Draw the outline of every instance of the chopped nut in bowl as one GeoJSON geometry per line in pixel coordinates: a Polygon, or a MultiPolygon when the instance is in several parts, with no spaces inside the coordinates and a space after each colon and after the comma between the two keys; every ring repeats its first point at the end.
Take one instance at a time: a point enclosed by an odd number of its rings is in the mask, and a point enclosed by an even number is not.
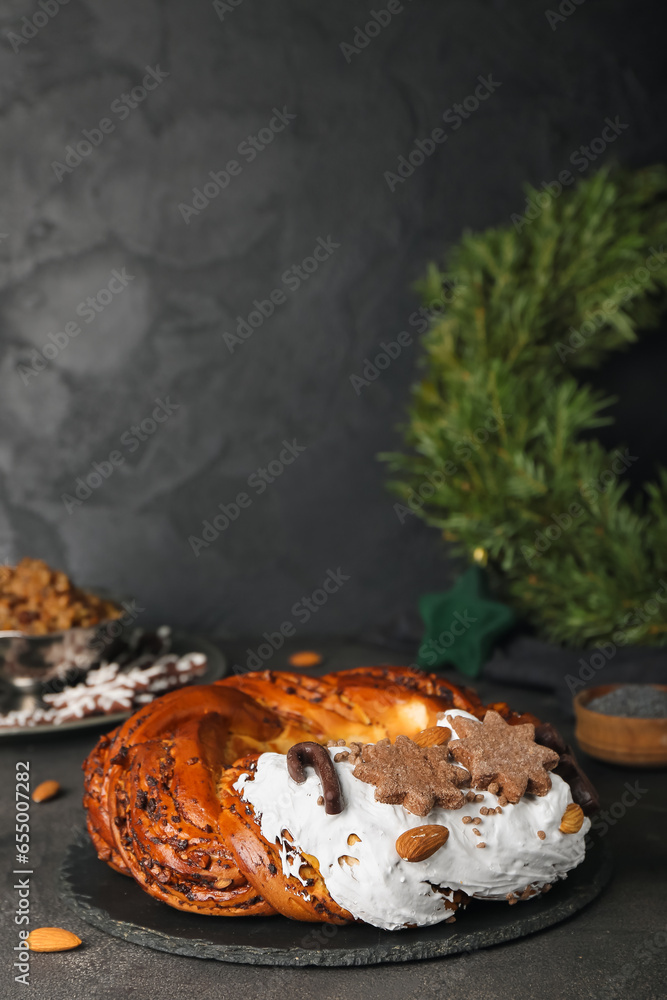
{"type": "Polygon", "coordinates": [[[202,638],[173,632],[167,624],[149,629],[138,621],[141,610],[132,600],[119,601],[78,588],[62,573],[52,570],[42,561],[25,559],[15,567],[0,566],[0,737],[31,731],[47,732],[92,724],[104,717],[117,721],[164,692],[197,682],[206,674],[214,682],[225,672],[225,660],[215,646],[202,638]]]}
{"type": "Polygon", "coordinates": [[[76,587],[64,573],[52,569],[41,560],[24,558],[14,567],[0,566],[0,678],[11,688],[26,691],[36,690],[44,683],[76,670],[86,670],[97,660],[104,649],[122,630],[120,618],[124,611],[118,603],[76,587]]]}
{"type": "Polygon", "coordinates": [[[94,626],[104,621],[118,618],[123,610],[114,602],[79,588],[62,572],[52,569],[42,560],[24,558],[14,567],[0,566],[0,633],[9,632],[33,636],[42,636],[62,632],[73,628],[94,626]]]}

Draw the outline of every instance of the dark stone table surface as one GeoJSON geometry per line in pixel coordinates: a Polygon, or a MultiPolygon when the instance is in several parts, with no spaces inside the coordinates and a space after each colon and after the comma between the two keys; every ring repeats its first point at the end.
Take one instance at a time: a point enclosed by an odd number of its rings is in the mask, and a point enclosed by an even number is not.
{"type": "MultiPolygon", "coordinates": [[[[166,954],[125,943],[85,924],[66,907],[58,895],[58,869],[69,841],[82,821],[80,764],[96,738],[96,729],[69,734],[3,739],[0,743],[0,855],[4,877],[0,997],[34,996],[42,1000],[154,1000],[165,997],[176,1000],[242,997],[288,998],[408,1000],[454,1000],[468,998],[549,1000],[630,997],[634,1000],[658,1000],[667,994],[667,903],[664,896],[667,861],[665,771],[613,768],[580,755],[603,800],[602,820],[616,861],[614,878],[602,895],[574,918],[528,938],[459,957],[365,968],[323,969],[286,969],[233,965],[166,954]],[[29,987],[14,982],[15,911],[13,806],[16,762],[28,759],[33,783],[52,778],[62,783],[63,795],[31,810],[31,926],[60,925],[78,934],[85,944],[70,953],[32,955],[29,987]]],[[[476,686],[486,700],[506,699],[516,710],[528,710],[557,724],[570,739],[573,727],[550,694],[483,681],[476,686]]],[[[326,651],[325,669],[332,670],[368,663],[405,662],[405,658],[354,643],[313,641],[310,647],[326,651]]],[[[245,648],[257,646],[251,641],[226,646],[231,663],[238,662],[245,648]]],[[[286,667],[286,650],[280,650],[267,665],[274,669],[286,667]]]]}

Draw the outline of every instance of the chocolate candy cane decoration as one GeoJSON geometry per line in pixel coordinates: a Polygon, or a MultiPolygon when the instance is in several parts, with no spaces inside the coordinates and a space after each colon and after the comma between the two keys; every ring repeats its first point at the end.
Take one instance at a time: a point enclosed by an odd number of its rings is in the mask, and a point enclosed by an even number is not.
{"type": "Polygon", "coordinates": [[[339,780],[334,764],[327,749],[318,743],[308,741],[292,745],[287,754],[287,766],[290,777],[298,783],[303,783],[306,779],[306,766],[312,766],[321,782],[326,814],[337,814],[342,812],[343,805],[339,780]]]}

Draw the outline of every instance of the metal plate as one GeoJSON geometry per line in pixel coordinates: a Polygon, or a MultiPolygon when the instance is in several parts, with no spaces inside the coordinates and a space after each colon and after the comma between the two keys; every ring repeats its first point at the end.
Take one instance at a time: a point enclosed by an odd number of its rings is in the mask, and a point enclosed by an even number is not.
{"type": "MultiPolygon", "coordinates": [[[[190,652],[201,652],[207,656],[206,672],[195,682],[199,684],[209,684],[222,678],[227,672],[227,661],[220,649],[204,638],[186,633],[172,632],[171,651],[180,656],[190,652]]],[[[48,724],[30,727],[22,727],[0,728],[0,739],[5,739],[20,735],[31,735],[52,734],[94,727],[100,727],[108,724],[110,728],[132,715],[137,709],[125,712],[93,715],[56,725],[48,724]]]]}
{"type": "Polygon", "coordinates": [[[511,907],[505,903],[474,901],[454,924],[440,924],[426,928],[388,932],[361,923],[342,927],[297,922],[281,917],[213,917],[182,913],[148,896],[131,878],[120,875],[98,859],[86,832],[81,831],[69,848],[60,873],[62,898],[83,920],[116,937],[165,952],[227,962],[280,966],[359,966],[445,956],[475,950],[519,938],[548,927],[570,917],[596,897],[608,882],[612,870],[609,849],[605,841],[591,838],[585,861],[546,895],[511,907]]]}

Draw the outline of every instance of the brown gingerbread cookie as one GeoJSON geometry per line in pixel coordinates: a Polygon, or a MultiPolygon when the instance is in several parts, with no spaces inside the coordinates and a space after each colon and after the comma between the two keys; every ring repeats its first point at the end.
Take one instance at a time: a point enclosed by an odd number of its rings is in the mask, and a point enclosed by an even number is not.
{"type": "Polygon", "coordinates": [[[398,735],[394,744],[387,739],[352,750],[349,762],[354,764],[354,776],[365,782],[375,785],[375,799],[380,802],[403,805],[405,809],[416,815],[424,816],[436,806],[453,809],[457,809],[463,806],[465,798],[460,788],[469,785],[470,776],[466,770],[448,762],[448,746],[420,747],[406,736],[398,735]]]}
{"type": "Polygon", "coordinates": [[[526,792],[541,796],[546,794],[551,786],[551,779],[548,772],[557,766],[560,756],[551,749],[535,743],[535,729],[532,724],[510,725],[495,711],[488,710],[482,724],[474,719],[456,718],[457,733],[464,733],[464,738],[450,742],[448,748],[454,759],[465,765],[471,773],[473,786],[505,796],[508,802],[516,804],[526,792]]]}

